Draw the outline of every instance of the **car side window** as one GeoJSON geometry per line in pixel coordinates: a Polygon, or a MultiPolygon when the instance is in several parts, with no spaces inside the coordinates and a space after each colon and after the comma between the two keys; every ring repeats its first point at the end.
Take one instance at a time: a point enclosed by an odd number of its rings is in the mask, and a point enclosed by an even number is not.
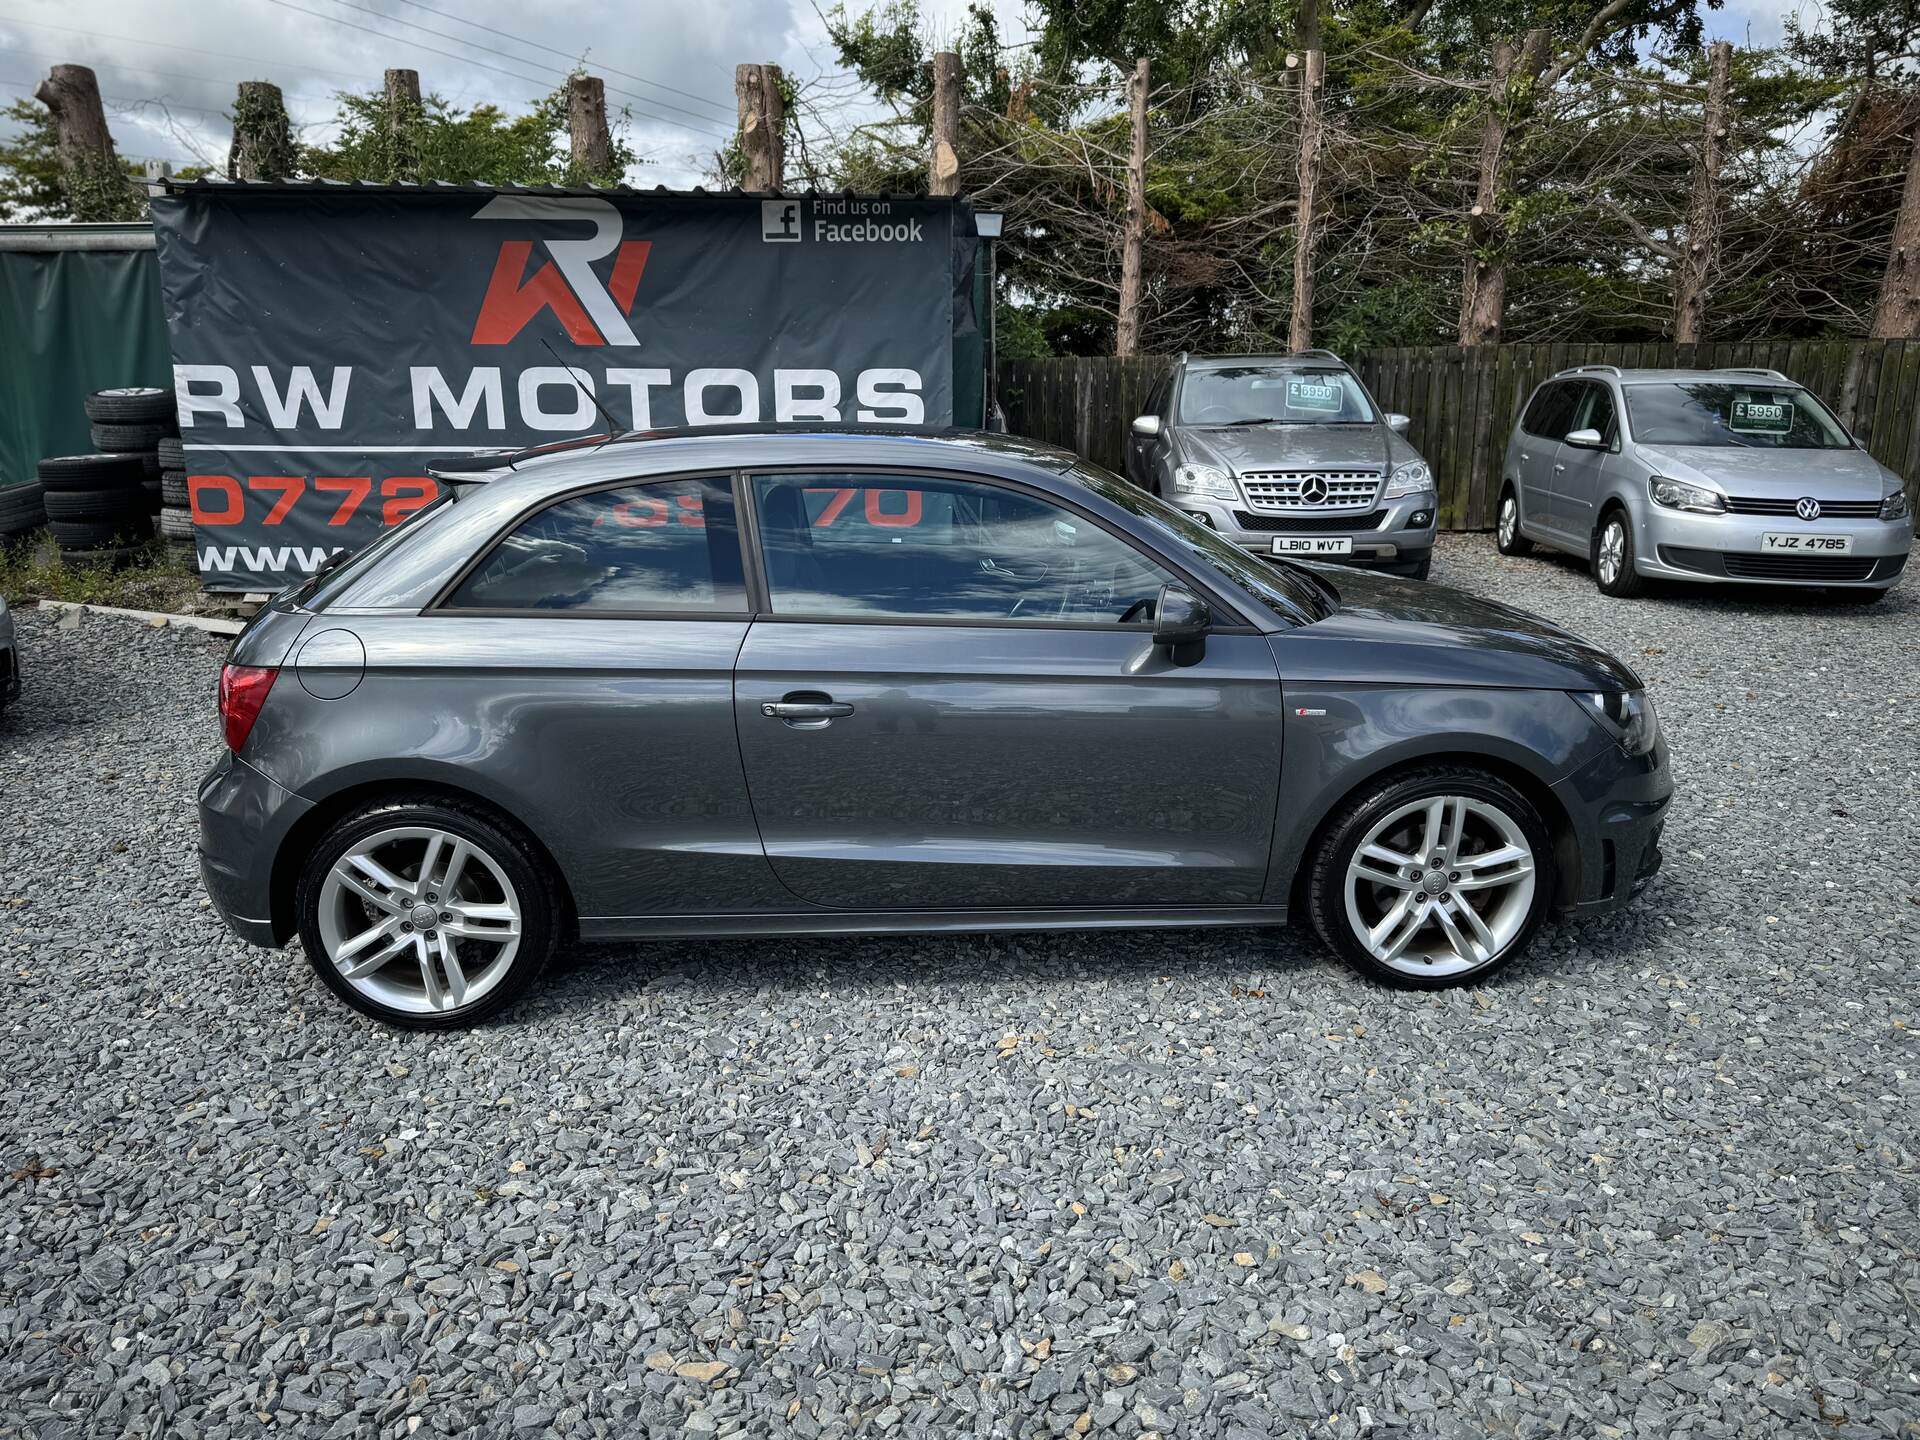
{"type": "Polygon", "coordinates": [[[1585,392],[1570,430],[1591,429],[1596,430],[1609,445],[1613,442],[1615,431],[1615,407],[1611,391],[1604,383],[1589,382],[1582,387],[1585,392]]]}
{"type": "Polygon", "coordinates": [[[898,618],[1150,625],[1159,587],[1178,578],[1149,557],[1080,514],[1025,492],[973,480],[867,473],[758,476],[753,485],[771,608],[775,614],[846,618],[898,618]]]}
{"type": "Polygon", "coordinates": [[[1522,427],[1527,433],[1543,439],[1560,441],[1573,427],[1575,408],[1580,398],[1580,387],[1570,382],[1555,382],[1544,387],[1529,405],[1522,422],[1522,427]]]}
{"type": "Polygon", "coordinates": [[[559,501],[533,514],[505,536],[444,603],[447,609],[646,613],[700,611],[744,613],[748,608],[741,551],[730,483],[725,479],[703,478],[655,482],[601,490],[559,501]]]}

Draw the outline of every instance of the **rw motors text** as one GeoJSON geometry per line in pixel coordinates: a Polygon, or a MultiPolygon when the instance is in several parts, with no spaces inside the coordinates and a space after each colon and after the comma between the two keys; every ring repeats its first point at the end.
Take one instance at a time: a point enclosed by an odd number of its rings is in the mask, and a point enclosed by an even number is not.
{"type": "Polygon", "coordinates": [[[577,366],[408,368],[406,397],[390,394],[387,376],[356,394],[355,367],[247,367],[178,364],[173,368],[182,427],[238,429],[262,421],[278,431],[350,432],[352,438],[377,443],[406,404],[416,432],[476,431],[581,433],[601,426],[600,407],[633,429],[809,420],[915,426],[927,423],[920,371],[879,366],[851,373],[846,383],[834,369],[775,368],[765,374],[733,367],[692,368],[614,367],[593,371],[577,366]]]}

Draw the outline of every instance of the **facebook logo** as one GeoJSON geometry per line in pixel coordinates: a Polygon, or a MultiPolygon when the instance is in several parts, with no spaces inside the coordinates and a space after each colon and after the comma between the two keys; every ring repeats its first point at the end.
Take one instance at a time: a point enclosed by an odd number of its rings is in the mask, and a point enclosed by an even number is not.
{"type": "Polygon", "coordinates": [[[801,219],[801,203],[797,200],[771,200],[762,202],[763,241],[771,243],[796,243],[802,240],[801,219]]]}

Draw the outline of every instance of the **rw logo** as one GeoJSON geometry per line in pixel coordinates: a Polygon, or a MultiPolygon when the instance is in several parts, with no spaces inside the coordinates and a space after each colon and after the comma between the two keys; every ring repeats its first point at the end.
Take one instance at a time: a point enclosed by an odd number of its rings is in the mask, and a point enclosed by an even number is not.
{"type": "Polygon", "coordinates": [[[488,202],[473,217],[480,220],[563,221],[591,224],[594,234],[588,239],[547,239],[542,242],[551,258],[526,278],[527,263],[536,242],[514,239],[503,242],[472,336],[473,345],[509,344],[542,310],[551,310],[575,345],[637,346],[629,320],[652,242],[624,240],[620,214],[612,203],[600,199],[500,196],[488,202]],[[617,253],[609,280],[603,283],[592,267],[594,262],[617,253]]]}

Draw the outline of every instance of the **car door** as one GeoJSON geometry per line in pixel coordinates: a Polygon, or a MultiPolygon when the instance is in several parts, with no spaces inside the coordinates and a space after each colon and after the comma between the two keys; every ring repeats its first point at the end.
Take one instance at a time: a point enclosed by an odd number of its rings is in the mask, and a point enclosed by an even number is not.
{"type": "Polygon", "coordinates": [[[1578,386],[1573,382],[1553,381],[1536,393],[1523,418],[1519,462],[1523,514],[1529,529],[1559,534],[1554,502],[1553,469],[1562,438],[1571,427],[1578,386]]]}
{"type": "Polygon", "coordinates": [[[1148,617],[1161,585],[1186,579],[1078,507],[1019,485],[968,476],[859,472],[761,474],[750,479],[767,599],[742,648],[736,668],[736,721],[748,785],[771,867],[799,900],[859,911],[1253,904],[1261,900],[1281,761],[1280,685],[1269,646],[1227,614],[1196,663],[1178,664],[1151,641],[1148,617]]]}
{"type": "Polygon", "coordinates": [[[1579,397],[1567,433],[1587,429],[1599,431],[1609,448],[1597,450],[1568,444],[1562,439],[1554,460],[1552,507],[1557,529],[1575,541],[1593,534],[1606,463],[1612,448],[1617,448],[1617,428],[1612,393],[1604,382],[1586,381],[1578,383],[1579,397]]]}

